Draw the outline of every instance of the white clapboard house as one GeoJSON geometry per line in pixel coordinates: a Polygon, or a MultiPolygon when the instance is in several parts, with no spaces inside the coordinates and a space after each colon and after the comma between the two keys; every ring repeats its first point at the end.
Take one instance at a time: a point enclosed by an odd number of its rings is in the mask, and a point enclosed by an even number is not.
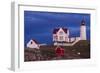
{"type": "Polygon", "coordinates": [[[58,42],[69,42],[69,30],[66,28],[55,28],[53,31],[53,41],[58,42]]]}
{"type": "Polygon", "coordinates": [[[61,28],[55,28],[53,31],[53,39],[54,45],[60,45],[71,46],[75,44],[77,42],[81,40],[86,40],[86,28],[85,21],[84,18],[81,22],[80,29],[80,36],[78,37],[69,37],[70,33],[69,34],[69,29],[68,28],[64,28],[60,27],[61,28]]]}
{"type": "Polygon", "coordinates": [[[36,40],[31,39],[27,44],[27,47],[30,48],[34,48],[39,49],[39,45],[36,40]]]}

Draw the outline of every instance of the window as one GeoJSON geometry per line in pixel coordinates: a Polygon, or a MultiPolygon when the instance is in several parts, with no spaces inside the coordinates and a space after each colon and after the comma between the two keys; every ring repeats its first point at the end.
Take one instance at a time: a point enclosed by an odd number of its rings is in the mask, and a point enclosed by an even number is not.
{"type": "Polygon", "coordinates": [[[33,43],[31,40],[31,45],[33,43]]]}
{"type": "Polygon", "coordinates": [[[57,42],[58,37],[56,36],[54,36],[54,37],[57,42]]]}
{"type": "Polygon", "coordinates": [[[63,36],[60,36],[59,39],[62,40],[63,40],[63,36]]]}
{"type": "Polygon", "coordinates": [[[63,31],[60,31],[59,34],[62,35],[63,33],[63,31]]]}

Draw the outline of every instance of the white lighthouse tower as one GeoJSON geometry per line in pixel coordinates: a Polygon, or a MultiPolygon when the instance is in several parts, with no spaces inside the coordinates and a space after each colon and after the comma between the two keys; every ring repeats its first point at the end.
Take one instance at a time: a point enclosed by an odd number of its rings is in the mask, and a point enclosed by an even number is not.
{"type": "Polygon", "coordinates": [[[80,39],[82,40],[86,40],[86,26],[84,18],[81,22],[80,31],[80,39]]]}

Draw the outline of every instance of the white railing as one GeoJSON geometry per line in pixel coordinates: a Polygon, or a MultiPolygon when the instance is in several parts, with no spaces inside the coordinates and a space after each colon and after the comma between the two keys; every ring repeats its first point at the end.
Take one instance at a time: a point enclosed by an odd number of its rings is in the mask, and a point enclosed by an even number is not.
{"type": "Polygon", "coordinates": [[[65,46],[72,46],[76,44],[76,43],[80,41],[80,37],[76,37],[74,42],[64,43],[56,43],[58,42],[54,43],[54,45],[65,46]]]}

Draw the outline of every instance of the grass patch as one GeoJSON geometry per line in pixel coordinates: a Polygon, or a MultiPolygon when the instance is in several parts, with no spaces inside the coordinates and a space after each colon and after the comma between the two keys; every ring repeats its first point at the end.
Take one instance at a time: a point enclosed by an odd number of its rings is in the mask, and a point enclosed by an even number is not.
{"type": "MultiPolygon", "coordinates": [[[[49,45],[47,46],[41,46],[39,50],[38,50],[31,48],[25,48],[24,53],[25,62],[26,61],[37,61],[40,60],[38,61],[43,60],[50,60],[59,59],[56,57],[55,48],[58,46],[49,45]]],[[[64,56],[59,58],[60,59],[83,59],[90,58],[90,42],[88,41],[81,41],[77,42],[74,46],[62,46],[60,47],[64,48],[64,56]]]]}

